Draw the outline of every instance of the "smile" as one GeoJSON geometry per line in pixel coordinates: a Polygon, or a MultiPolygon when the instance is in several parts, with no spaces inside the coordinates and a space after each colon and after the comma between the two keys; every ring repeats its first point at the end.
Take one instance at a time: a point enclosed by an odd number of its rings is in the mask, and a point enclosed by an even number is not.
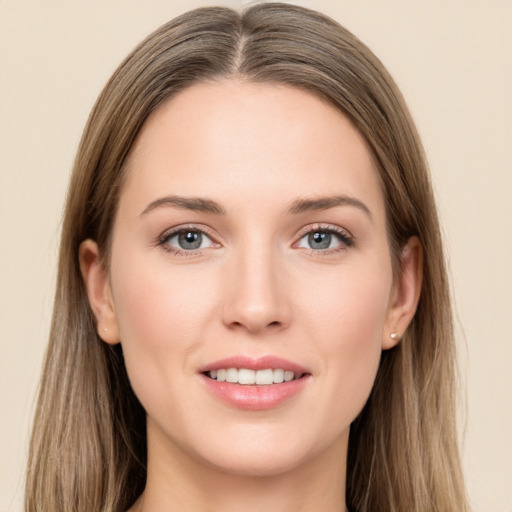
{"type": "Polygon", "coordinates": [[[240,355],[212,362],[198,370],[206,389],[217,399],[231,407],[248,410],[268,410],[284,404],[303,391],[312,381],[312,372],[306,368],[289,360],[273,356],[254,358],[240,355]]]}
{"type": "Polygon", "coordinates": [[[265,385],[280,384],[284,382],[289,382],[300,378],[303,374],[294,372],[290,370],[285,370],[280,368],[276,369],[269,368],[265,369],[255,370],[244,368],[228,368],[224,369],[213,370],[206,373],[208,377],[219,382],[223,382],[234,383],[242,385],[265,385]]]}

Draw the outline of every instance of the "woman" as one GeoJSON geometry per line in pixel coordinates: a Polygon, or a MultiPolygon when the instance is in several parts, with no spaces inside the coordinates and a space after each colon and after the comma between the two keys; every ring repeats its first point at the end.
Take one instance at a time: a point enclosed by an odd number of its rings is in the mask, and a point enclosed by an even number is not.
{"type": "Polygon", "coordinates": [[[282,4],[262,4],[240,13],[218,7],[193,11],[161,27],[128,56],[107,84],[92,112],[77,155],[64,220],[54,317],[34,428],[28,474],[26,509],[31,510],[247,510],[400,511],[467,510],[456,441],[453,402],[454,350],[448,289],[436,211],[421,145],[402,98],[381,63],[360,41],[327,17],[305,9],[282,4]]]}

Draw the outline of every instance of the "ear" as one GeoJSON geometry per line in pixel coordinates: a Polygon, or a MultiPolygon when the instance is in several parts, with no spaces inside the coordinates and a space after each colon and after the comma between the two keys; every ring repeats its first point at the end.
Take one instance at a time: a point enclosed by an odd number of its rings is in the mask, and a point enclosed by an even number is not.
{"type": "Polygon", "coordinates": [[[418,238],[413,235],[402,248],[402,262],[400,275],[396,279],[391,292],[389,308],[384,331],[382,348],[385,350],[393,347],[397,344],[409,325],[416,311],[421,291],[423,270],[423,253],[422,246],[418,238]]]}
{"type": "Polygon", "coordinates": [[[102,340],[110,344],[115,344],[119,342],[119,330],[107,271],[101,260],[97,243],[89,239],[82,242],[79,249],[79,260],[81,272],[87,292],[90,305],[96,320],[97,333],[102,340]]]}

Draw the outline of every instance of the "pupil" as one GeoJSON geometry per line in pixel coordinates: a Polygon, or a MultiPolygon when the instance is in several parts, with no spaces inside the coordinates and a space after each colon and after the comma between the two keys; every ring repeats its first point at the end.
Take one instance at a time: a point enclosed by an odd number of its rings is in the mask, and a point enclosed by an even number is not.
{"type": "Polygon", "coordinates": [[[309,235],[309,243],[312,248],[317,249],[324,249],[329,248],[331,241],[331,234],[324,232],[316,232],[309,235]]]}
{"type": "Polygon", "coordinates": [[[192,231],[188,231],[179,234],[179,245],[184,249],[196,249],[201,246],[202,238],[201,233],[192,231]]]}

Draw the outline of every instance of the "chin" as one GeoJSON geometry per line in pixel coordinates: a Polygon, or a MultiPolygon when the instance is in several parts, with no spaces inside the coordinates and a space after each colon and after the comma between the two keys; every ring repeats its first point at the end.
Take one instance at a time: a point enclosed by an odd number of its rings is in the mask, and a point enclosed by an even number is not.
{"type": "Polygon", "coordinates": [[[225,473],[242,477],[272,477],[285,474],[295,470],[301,466],[309,458],[297,453],[292,454],[281,450],[272,454],[252,453],[248,453],[246,449],[246,453],[241,454],[234,451],[221,459],[217,457],[210,457],[204,461],[211,467],[218,471],[225,473]]]}
{"type": "MultiPolygon", "coordinates": [[[[262,430],[250,432],[249,436],[228,434],[224,437],[217,438],[213,445],[203,446],[202,453],[196,452],[199,460],[208,466],[224,473],[246,477],[270,477],[282,475],[308,467],[314,466],[313,462],[322,458],[321,455],[326,453],[329,448],[333,448],[333,439],[306,434],[303,429],[297,427],[296,432],[276,433],[272,428],[268,431],[262,430]]],[[[345,451],[348,434],[348,429],[346,434],[334,440],[334,444],[340,444],[341,449],[345,451]]],[[[249,428],[249,432],[255,429],[249,428]]]]}

